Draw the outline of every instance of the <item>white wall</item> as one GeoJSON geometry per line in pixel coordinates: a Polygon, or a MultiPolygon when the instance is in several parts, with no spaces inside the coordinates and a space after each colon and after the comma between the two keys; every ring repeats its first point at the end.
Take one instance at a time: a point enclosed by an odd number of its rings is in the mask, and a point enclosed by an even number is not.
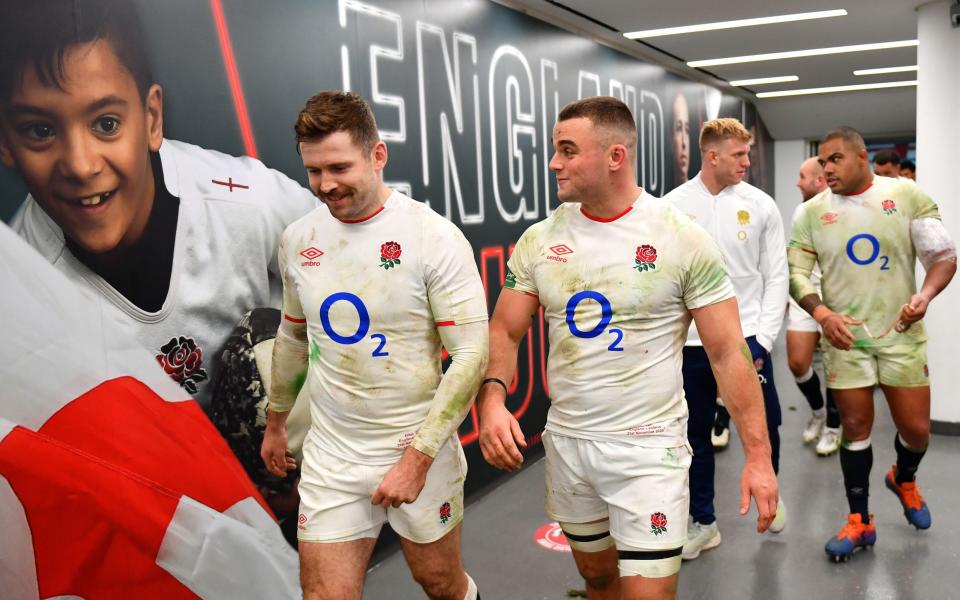
{"type": "MultiPolygon", "coordinates": [[[[918,35],[920,42],[918,49],[917,146],[918,185],[938,202],[943,220],[955,241],[960,241],[960,199],[956,182],[956,142],[960,135],[957,99],[960,95],[960,70],[955,62],[960,55],[960,30],[951,28],[948,18],[948,2],[943,0],[918,7],[918,35]]],[[[956,345],[960,335],[960,320],[956,317],[960,304],[960,278],[955,278],[951,286],[935,299],[925,318],[929,337],[928,348],[932,399],[931,420],[960,425],[960,402],[956,401],[960,382],[956,345]]]]}
{"type": "Polygon", "coordinates": [[[807,158],[806,153],[807,143],[803,140],[775,140],[774,145],[775,191],[774,196],[783,218],[785,235],[789,240],[793,212],[803,199],[795,184],[798,180],[800,164],[807,158]]]}

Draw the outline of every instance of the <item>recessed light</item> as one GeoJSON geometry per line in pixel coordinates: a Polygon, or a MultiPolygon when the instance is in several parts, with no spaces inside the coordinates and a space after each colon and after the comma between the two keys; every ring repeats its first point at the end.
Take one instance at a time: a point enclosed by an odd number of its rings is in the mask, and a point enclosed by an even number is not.
{"type": "Polygon", "coordinates": [[[664,28],[629,32],[622,34],[629,39],[642,39],[672,35],[763,25],[843,16],[847,15],[847,11],[843,9],[791,14],[768,17],[735,20],[664,28]]]}
{"type": "Polygon", "coordinates": [[[741,86],[762,85],[766,84],[790,82],[798,81],[800,77],[793,75],[789,76],[784,76],[748,79],[731,81],[728,83],[732,86],[741,86]]]}
{"type": "Polygon", "coordinates": [[[892,67],[856,70],[852,73],[857,76],[873,75],[880,74],[905,72],[918,71],[918,65],[913,65],[911,66],[906,66],[892,67]]]}
{"type": "Polygon", "coordinates": [[[887,88],[915,86],[919,83],[915,80],[910,81],[886,82],[881,83],[849,85],[814,88],[757,93],[756,98],[770,98],[790,96],[829,93],[855,91],[887,88]]]}
{"type": "Polygon", "coordinates": [[[805,57],[876,50],[916,46],[918,45],[918,40],[905,40],[901,41],[865,44],[791,51],[723,58],[701,60],[686,62],[687,66],[693,68],[735,64],[805,57]]]}

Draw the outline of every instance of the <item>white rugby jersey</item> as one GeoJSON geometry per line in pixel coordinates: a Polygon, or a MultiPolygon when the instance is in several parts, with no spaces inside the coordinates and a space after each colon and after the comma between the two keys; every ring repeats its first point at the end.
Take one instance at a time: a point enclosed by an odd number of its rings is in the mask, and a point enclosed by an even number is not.
{"type": "Polygon", "coordinates": [[[530,227],[520,238],[509,261],[508,288],[538,296],[549,326],[548,381],[552,399],[545,430],[570,437],[627,442],[648,446],[672,447],[686,443],[686,409],[681,376],[682,350],[691,318],[690,309],[706,306],[734,296],[719,248],[706,232],[668,202],[642,193],[627,212],[613,219],[599,220],[583,212],[579,203],[563,203],[549,218],[530,227]]]}
{"type": "Polygon", "coordinates": [[[58,269],[105,308],[104,313],[131,326],[141,345],[151,352],[170,375],[206,408],[214,358],[241,317],[254,307],[279,307],[282,293],[276,259],[279,236],[286,226],[318,205],[311,192],[279,172],[250,157],[235,157],[182,142],[164,139],[159,151],[165,185],[170,194],[180,199],[170,284],[164,304],[159,312],[147,312],[130,302],[107,282],[74,257],[65,244],[63,231],[29,195],[12,222],[13,229],[58,269]]]}
{"type": "MultiPolygon", "coordinates": [[[[806,269],[815,261],[821,265],[823,274],[821,282],[823,302],[831,309],[863,321],[866,326],[848,326],[856,338],[852,344],[858,348],[917,343],[927,340],[923,321],[915,323],[905,332],[893,332],[879,339],[872,338],[893,325],[903,304],[908,303],[916,290],[916,253],[910,233],[910,222],[916,219],[940,219],[938,205],[913,182],[907,183],[896,178],[874,176],[871,185],[859,193],[846,196],[825,190],[807,202],[794,223],[789,248],[791,264],[798,272],[806,269]]],[[[793,295],[798,299],[815,292],[797,271],[794,278],[793,295]]]]}
{"type": "MultiPolygon", "coordinates": [[[[664,196],[709,233],[721,248],[737,298],[744,337],[756,336],[759,343],[769,351],[780,331],[787,302],[789,285],[783,225],[778,208],[769,195],[745,182],[725,187],[716,197],[710,193],[698,173],[695,177],[664,196]]],[[[691,325],[687,345],[702,345],[696,327],[691,325]]]]}
{"type": "Polygon", "coordinates": [[[287,228],[281,241],[280,266],[284,281],[284,319],[306,323],[310,357],[305,387],[311,406],[313,426],[308,434],[322,450],[352,461],[367,464],[392,464],[412,441],[430,410],[441,376],[441,340],[436,328],[483,321],[488,318],[484,292],[471,247],[459,229],[427,206],[394,191],[379,212],[360,222],[340,222],[323,205],[287,228]]]}

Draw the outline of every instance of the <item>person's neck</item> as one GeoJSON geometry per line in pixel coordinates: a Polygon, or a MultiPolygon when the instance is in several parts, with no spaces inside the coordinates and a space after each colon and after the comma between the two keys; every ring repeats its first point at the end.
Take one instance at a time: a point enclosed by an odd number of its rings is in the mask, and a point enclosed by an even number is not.
{"type": "Polygon", "coordinates": [[[856,196],[862,193],[871,187],[874,181],[874,175],[871,171],[864,174],[864,178],[855,186],[853,190],[846,194],[848,196],[856,196]]]}
{"type": "Polygon", "coordinates": [[[715,172],[706,169],[702,169],[700,175],[701,180],[711,195],[716,196],[726,188],[727,184],[720,182],[715,172]]]}
{"type": "Polygon", "coordinates": [[[581,202],[582,209],[591,216],[600,219],[611,219],[620,216],[631,207],[643,191],[641,187],[633,185],[619,187],[606,195],[594,196],[581,202]]]}

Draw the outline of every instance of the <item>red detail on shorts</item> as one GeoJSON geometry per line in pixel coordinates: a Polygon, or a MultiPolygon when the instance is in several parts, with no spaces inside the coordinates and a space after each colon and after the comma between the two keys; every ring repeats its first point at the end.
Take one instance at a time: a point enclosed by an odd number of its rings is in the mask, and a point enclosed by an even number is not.
{"type": "Polygon", "coordinates": [[[384,210],[385,206],[381,206],[378,210],[371,214],[365,217],[357,219],[339,219],[341,223],[350,224],[354,224],[364,222],[371,219],[377,215],[384,210]]]}
{"type": "Polygon", "coordinates": [[[248,112],[246,106],[229,32],[225,18],[221,0],[211,0],[211,7],[231,92],[245,148],[245,154],[254,158],[258,157],[248,112]]]}
{"type": "Polygon", "coordinates": [[[444,321],[434,323],[438,327],[448,326],[452,326],[456,325],[456,322],[452,320],[448,321],[444,321]]]}
{"type": "Polygon", "coordinates": [[[284,319],[294,323],[301,324],[302,324],[306,323],[306,319],[304,317],[303,319],[292,317],[288,315],[284,314],[284,319]]]}
{"type": "Polygon", "coordinates": [[[581,206],[581,213],[588,218],[594,221],[605,223],[612,222],[624,216],[631,211],[633,207],[631,206],[625,210],[617,215],[609,218],[602,218],[591,215],[585,210],[581,206]]]}

